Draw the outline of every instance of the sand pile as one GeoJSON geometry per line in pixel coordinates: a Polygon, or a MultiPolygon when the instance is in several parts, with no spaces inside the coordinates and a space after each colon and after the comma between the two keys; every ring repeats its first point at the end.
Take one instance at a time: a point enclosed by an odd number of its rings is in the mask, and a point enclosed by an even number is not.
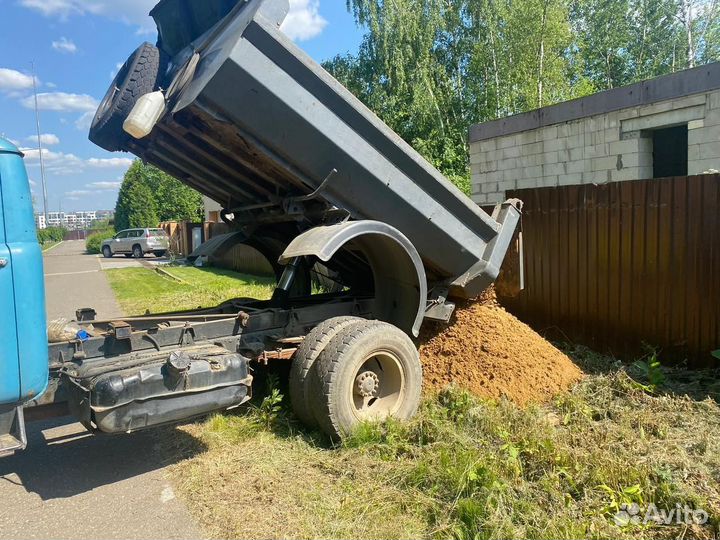
{"type": "Polygon", "coordinates": [[[422,329],[420,353],[423,365],[426,389],[441,390],[451,384],[464,388],[482,397],[498,399],[504,396],[520,405],[547,401],[570,386],[581,378],[582,372],[569,358],[525,324],[507,312],[497,303],[494,292],[491,288],[481,298],[458,307],[449,326],[429,324],[422,329]]]}

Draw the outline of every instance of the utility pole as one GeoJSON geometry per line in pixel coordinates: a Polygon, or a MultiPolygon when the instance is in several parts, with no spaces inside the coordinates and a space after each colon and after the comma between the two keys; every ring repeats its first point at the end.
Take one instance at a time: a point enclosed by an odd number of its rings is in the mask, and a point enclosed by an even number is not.
{"type": "Polygon", "coordinates": [[[43,151],[41,140],[41,135],[39,113],[37,89],[36,79],[34,66],[34,62],[31,62],[35,110],[36,124],[38,143],[39,159],[40,163],[41,181],[43,196],[43,213],[46,226],[48,222],[48,212],[47,191],[45,175],[43,151]]]}

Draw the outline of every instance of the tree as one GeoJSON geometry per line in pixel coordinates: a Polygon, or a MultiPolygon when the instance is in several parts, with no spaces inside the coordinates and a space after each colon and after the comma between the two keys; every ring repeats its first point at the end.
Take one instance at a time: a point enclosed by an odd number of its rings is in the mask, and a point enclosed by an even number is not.
{"type": "Polygon", "coordinates": [[[117,230],[145,227],[156,227],[160,221],[201,221],[203,217],[202,199],[200,194],[155,167],[136,159],[125,175],[116,206],[115,225],[117,230]]]}
{"type": "Polygon", "coordinates": [[[348,7],[367,32],[357,56],[335,57],[324,66],[372,109],[402,137],[463,189],[469,190],[467,131],[470,124],[533,108],[572,93],[567,74],[570,68],[566,53],[571,38],[567,0],[526,0],[521,3],[505,0],[348,0],[348,7]]]}
{"type": "Polygon", "coordinates": [[[348,8],[365,32],[358,54],[333,58],[323,65],[407,142],[463,189],[469,190],[467,131],[469,125],[521,112],[720,59],[720,0],[346,0],[348,8]]]}
{"type": "Polygon", "coordinates": [[[157,227],[159,222],[156,202],[152,191],[149,186],[141,181],[133,179],[125,180],[121,188],[116,206],[115,223],[118,230],[133,228],[157,227]]]}

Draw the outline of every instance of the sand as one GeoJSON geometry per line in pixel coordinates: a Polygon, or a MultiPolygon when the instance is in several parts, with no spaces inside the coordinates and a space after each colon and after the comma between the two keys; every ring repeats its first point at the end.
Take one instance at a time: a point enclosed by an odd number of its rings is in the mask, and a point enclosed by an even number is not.
{"type": "Polygon", "coordinates": [[[489,289],[478,299],[458,305],[450,325],[426,324],[423,328],[420,351],[424,372],[426,391],[441,390],[450,385],[461,387],[481,397],[498,400],[504,397],[522,406],[546,402],[567,389],[582,378],[582,372],[568,357],[540,335],[508,312],[498,304],[493,290],[489,289]]]}

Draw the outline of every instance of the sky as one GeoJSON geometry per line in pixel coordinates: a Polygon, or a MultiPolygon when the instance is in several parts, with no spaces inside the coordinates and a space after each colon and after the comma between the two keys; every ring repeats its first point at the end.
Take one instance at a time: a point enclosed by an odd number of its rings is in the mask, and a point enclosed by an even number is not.
{"type": "MultiPolygon", "coordinates": [[[[157,36],[153,20],[147,14],[158,0],[0,0],[3,16],[0,42],[5,53],[0,61],[0,134],[23,149],[37,211],[42,211],[42,192],[34,108],[32,66],[35,71],[48,196],[48,211],[113,210],[122,178],[133,158],[131,154],[105,152],[87,140],[88,128],[100,100],[107,90],[118,67],[144,41],[155,43],[157,36]]],[[[291,9],[282,30],[318,62],[337,55],[356,51],[362,36],[342,0],[290,0],[291,9]]]]}

